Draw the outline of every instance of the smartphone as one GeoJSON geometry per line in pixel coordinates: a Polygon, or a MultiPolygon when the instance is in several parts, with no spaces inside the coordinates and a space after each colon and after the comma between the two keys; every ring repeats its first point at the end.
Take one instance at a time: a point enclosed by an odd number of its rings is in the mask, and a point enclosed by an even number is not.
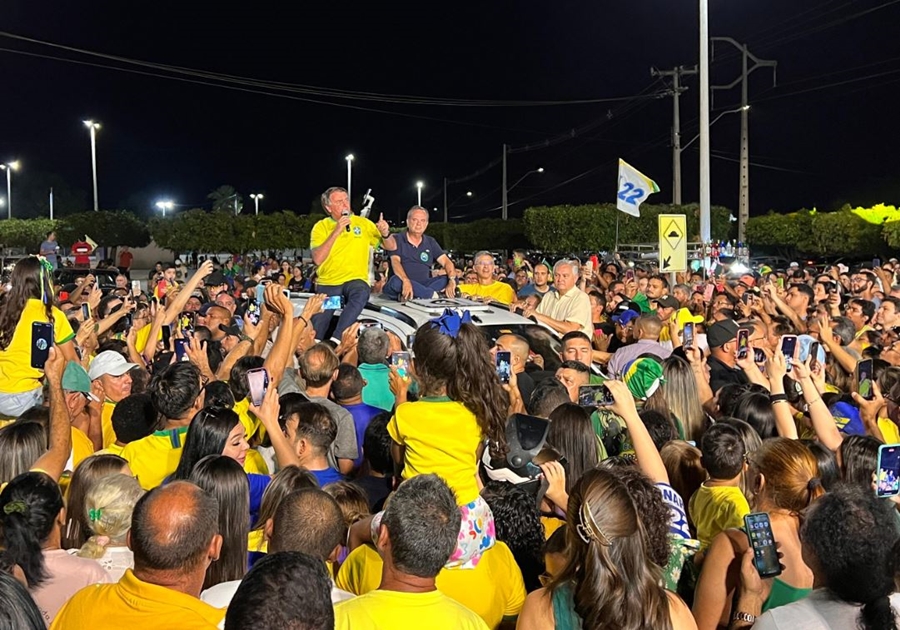
{"type": "Polygon", "coordinates": [[[879,258],[873,258],[872,264],[873,268],[880,267],[881,265],[881,259],[879,258]]]}
{"type": "Polygon", "coordinates": [[[768,513],[751,513],[744,516],[745,529],[754,554],[754,564],[761,578],[770,578],[780,575],[782,571],[768,513]]]}
{"type": "Polygon", "coordinates": [[[780,277],[778,277],[776,283],[779,288],[782,289],[784,288],[784,278],[780,277]]]}
{"type": "Polygon", "coordinates": [[[709,302],[712,300],[715,290],[715,286],[711,284],[707,284],[704,290],[704,301],[709,302]]]}
{"type": "Polygon", "coordinates": [[[91,318],[91,309],[89,303],[84,303],[81,308],[83,321],[86,321],[91,318]]]}
{"type": "Polygon", "coordinates": [[[748,291],[746,291],[742,294],[741,299],[744,305],[751,305],[752,293],[748,291]]]}
{"type": "Polygon", "coordinates": [[[256,299],[252,298],[248,302],[246,310],[246,314],[249,321],[254,325],[258,325],[260,321],[261,315],[260,310],[259,303],[256,299]]]}
{"type": "Polygon", "coordinates": [[[125,331],[129,330],[133,325],[133,314],[128,312],[123,318],[124,325],[125,331]]]}
{"type": "Polygon", "coordinates": [[[408,350],[412,350],[415,340],[416,336],[415,332],[411,334],[407,335],[407,348],[408,350]]]}
{"type": "Polygon", "coordinates": [[[53,343],[53,328],[52,324],[44,322],[32,322],[32,331],[31,367],[42,371],[49,356],[49,350],[53,343]]]}
{"type": "Polygon", "coordinates": [[[502,384],[509,384],[511,377],[511,352],[507,351],[497,351],[495,358],[495,366],[496,372],[502,384]]]}
{"type": "Polygon", "coordinates": [[[175,357],[177,362],[181,362],[187,360],[186,352],[187,340],[182,338],[175,338],[175,357]]]}
{"type": "Polygon", "coordinates": [[[260,282],[256,287],[256,303],[261,304],[265,302],[265,289],[267,285],[260,282]]]}
{"type": "Polygon", "coordinates": [[[626,282],[635,280],[635,273],[633,269],[629,268],[630,269],[626,269],[624,276],[626,282]]]}
{"type": "Polygon", "coordinates": [[[885,497],[900,495],[900,444],[892,444],[890,445],[880,445],[878,453],[876,484],[876,496],[880,498],[885,497]]]}
{"type": "Polygon", "coordinates": [[[578,396],[578,405],[584,407],[600,407],[613,405],[615,401],[609,389],[602,383],[597,385],[589,385],[579,387],[578,396]]]}
{"type": "Polygon", "coordinates": [[[694,322],[688,322],[684,324],[683,333],[683,346],[686,348],[692,348],[694,343],[694,322]]]}
{"type": "Polygon", "coordinates": [[[192,312],[182,312],[179,317],[179,326],[183,333],[188,333],[193,332],[196,320],[196,314],[192,312]]]}
{"type": "Polygon", "coordinates": [[[164,349],[168,350],[170,346],[171,334],[171,325],[163,325],[161,329],[161,339],[164,349]]]}
{"type": "Polygon", "coordinates": [[[739,329],[737,335],[737,359],[742,360],[746,359],[749,355],[749,337],[750,331],[747,329],[739,329]]]}
{"type": "Polygon", "coordinates": [[[788,372],[792,371],[792,367],[797,345],[797,339],[796,335],[783,335],[781,339],[780,350],[785,358],[788,372]]]}
{"type": "Polygon", "coordinates": [[[152,373],[157,373],[171,364],[174,352],[168,351],[163,351],[165,352],[160,352],[155,355],[151,369],[152,373]]]}
{"type": "Polygon", "coordinates": [[[141,294],[141,288],[140,281],[138,280],[134,280],[132,281],[131,282],[131,286],[133,295],[137,296],[141,294]]]}
{"type": "Polygon", "coordinates": [[[754,359],[755,363],[760,364],[764,364],[766,361],[766,356],[763,350],[756,348],[753,349],[754,355],[754,359]]]}
{"type": "Polygon", "coordinates": [[[379,328],[383,330],[383,325],[379,322],[361,322],[357,333],[357,337],[361,336],[362,332],[367,329],[372,328],[379,328]]]}
{"type": "Polygon", "coordinates": [[[810,370],[815,370],[818,366],[818,359],[820,344],[819,342],[811,342],[809,349],[810,362],[809,364],[810,370]]]}
{"type": "Polygon", "coordinates": [[[248,371],[246,375],[248,383],[250,401],[255,406],[259,407],[262,403],[268,387],[269,381],[267,372],[265,368],[256,368],[248,371]]]}
{"type": "Polygon", "coordinates": [[[391,353],[391,365],[397,368],[398,372],[401,377],[407,377],[409,373],[410,353],[405,351],[400,351],[391,353]]]}
{"type": "Polygon", "coordinates": [[[342,308],[344,305],[342,296],[338,295],[339,296],[331,296],[325,299],[323,303],[323,310],[334,310],[342,308]]]}
{"type": "Polygon", "coordinates": [[[857,393],[866,400],[874,400],[873,375],[873,359],[866,359],[858,362],[856,368],[857,393]]]}

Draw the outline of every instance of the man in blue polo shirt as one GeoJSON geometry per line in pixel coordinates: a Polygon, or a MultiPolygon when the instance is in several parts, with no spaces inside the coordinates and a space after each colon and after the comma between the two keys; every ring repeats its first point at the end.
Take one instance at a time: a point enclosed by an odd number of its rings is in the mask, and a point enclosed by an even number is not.
{"type": "Polygon", "coordinates": [[[452,261],[444,252],[436,240],[425,234],[429,220],[428,210],[420,206],[412,206],[407,215],[407,230],[395,236],[396,250],[392,252],[390,258],[393,274],[384,287],[383,294],[393,299],[432,298],[442,291],[449,297],[453,297],[456,288],[455,275],[456,271],[452,261]],[[446,271],[446,276],[431,277],[431,268],[436,261],[446,271]]]}

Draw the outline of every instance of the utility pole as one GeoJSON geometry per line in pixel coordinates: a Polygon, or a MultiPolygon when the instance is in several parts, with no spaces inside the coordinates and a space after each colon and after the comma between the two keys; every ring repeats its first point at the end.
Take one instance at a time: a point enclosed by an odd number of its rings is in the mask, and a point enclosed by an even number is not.
{"type": "Polygon", "coordinates": [[[741,82],[741,137],[740,160],[738,224],[738,242],[745,242],[746,225],[749,218],[749,118],[748,83],[749,75],[759,67],[771,67],[773,71],[773,88],[776,83],[776,75],[777,61],[771,60],[761,60],[748,51],[747,44],[741,44],[729,37],[712,37],[713,46],[718,41],[729,43],[740,51],[742,55],[742,71],[741,76],[731,83],[723,86],[712,86],[712,90],[724,90],[731,89],[741,82]],[[753,66],[749,66],[749,60],[753,60],[753,66]]]}
{"type": "Polygon", "coordinates": [[[448,191],[447,187],[448,185],[448,181],[447,177],[444,177],[443,184],[443,210],[444,208],[443,217],[443,222],[446,223],[448,222],[448,191]]]}
{"type": "Polygon", "coordinates": [[[507,145],[503,143],[502,156],[502,219],[506,220],[508,219],[507,170],[507,145]]]}
{"type": "Polygon", "coordinates": [[[698,75],[697,65],[689,69],[683,66],[678,66],[670,71],[661,71],[655,68],[651,68],[651,76],[657,77],[668,76],[672,77],[673,115],[672,140],[673,152],[673,204],[678,205],[682,204],[681,185],[681,144],[680,121],[680,111],[679,102],[681,93],[688,89],[682,86],[680,80],[682,75],[698,75]]]}

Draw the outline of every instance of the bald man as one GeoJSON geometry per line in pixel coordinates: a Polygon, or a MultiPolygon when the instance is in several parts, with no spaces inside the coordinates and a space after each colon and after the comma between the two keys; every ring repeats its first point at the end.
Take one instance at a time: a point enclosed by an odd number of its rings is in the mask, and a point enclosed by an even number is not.
{"type": "Polygon", "coordinates": [[[661,320],[655,314],[644,314],[636,319],[633,330],[634,342],[620,348],[614,353],[608,364],[608,373],[613,378],[620,378],[631,362],[643,355],[653,355],[661,361],[669,357],[671,350],[660,344],[659,339],[662,326],[661,320]]]}
{"type": "Polygon", "coordinates": [[[224,610],[212,607],[199,599],[207,568],[219,557],[223,538],[218,532],[218,505],[216,499],[202,489],[188,482],[177,481],[153,490],[142,497],[135,506],[127,542],[134,555],[134,569],[128,569],[118,583],[88,587],[75,594],[57,615],[51,627],[55,630],[78,627],[89,628],[123,627],[138,628],[178,628],[182,630],[214,630],[224,617],[224,610]]]}
{"type": "Polygon", "coordinates": [[[216,305],[208,308],[203,316],[198,314],[198,325],[207,327],[210,331],[212,341],[220,341],[225,337],[227,333],[220,329],[220,325],[228,326],[231,324],[232,316],[231,312],[226,308],[220,305],[216,305]]]}
{"type": "Polygon", "coordinates": [[[496,362],[496,355],[498,351],[510,352],[512,370],[516,375],[517,385],[523,401],[529,401],[535,386],[533,379],[525,371],[530,352],[530,347],[526,339],[520,336],[512,334],[503,334],[497,340],[490,351],[496,362]]]}

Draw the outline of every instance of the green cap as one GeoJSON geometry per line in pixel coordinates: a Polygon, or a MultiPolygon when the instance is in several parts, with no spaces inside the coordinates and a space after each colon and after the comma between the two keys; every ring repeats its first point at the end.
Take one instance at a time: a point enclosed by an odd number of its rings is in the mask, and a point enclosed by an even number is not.
{"type": "Polygon", "coordinates": [[[633,361],[626,366],[623,373],[623,380],[634,398],[641,400],[647,400],[664,382],[662,365],[652,358],[642,357],[633,361]]]}
{"type": "Polygon", "coordinates": [[[79,392],[87,394],[91,393],[91,380],[86,370],[78,363],[74,361],[69,361],[64,371],[62,379],[62,390],[69,391],[79,392]]]}

